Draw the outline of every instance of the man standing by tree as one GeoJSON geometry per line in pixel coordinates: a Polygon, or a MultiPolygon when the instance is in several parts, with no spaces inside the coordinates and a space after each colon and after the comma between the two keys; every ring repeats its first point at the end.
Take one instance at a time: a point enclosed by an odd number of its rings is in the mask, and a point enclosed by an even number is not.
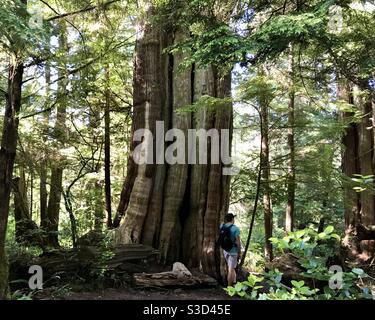
{"type": "Polygon", "coordinates": [[[228,274],[227,276],[228,286],[231,286],[236,283],[236,270],[235,272],[240,255],[241,251],[240,236],[240,230],[234,223],[234,219],[236,216],[229,212],[225,217],[225,223],[220,225],[220,230],[219,243],[221,247],[224,251],[224,257],[227,264],[228,274]]]}

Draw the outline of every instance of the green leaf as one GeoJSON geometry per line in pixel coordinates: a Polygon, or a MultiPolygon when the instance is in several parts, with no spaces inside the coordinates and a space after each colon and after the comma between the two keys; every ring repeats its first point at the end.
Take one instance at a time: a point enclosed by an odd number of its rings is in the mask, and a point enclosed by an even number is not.
{"type": "Polygon", "coordinates": [[[332,226],[327,226],[324,231],[325,234],[329,234],[333,232],[334,231],[334,227],[332,226]]]}
{"type": "Polygon", "coordinates": [[[299,288],[303,287],[303,286],[305,282],[303,280],[299,281],[293,280],[291,282],[294,287],[299,288]]]}
{"type": "Polygon", "coordinates": [[[327,236],[325,232],[322,232],[318,234],[318,239],[323,239],[327,237],[325,236],[327,236]]]}
{"type": "Polygon", "coordinates": [[[257,290],[263,288],[263,286],[256,286],[252,289],[255,290],[257,290]]]}
{"type": "Polygon", "coordinates": [[[341,239],[339,235],[337,234],[331,234],[331,238],[334,238],[340,241],[341,239]]]}
{"type": "Polygon", "coordinates": [[[296,238],[300,238],[305,235],[305,230],[298,230],[300,231],[295,232],[295,236],[296,238]]]}
{"type": "Polygon", "coordinates": [[[358,275],[364,275],[364,270],[360,268],[354,268],[353,267],[352,272],[358,275]]]}

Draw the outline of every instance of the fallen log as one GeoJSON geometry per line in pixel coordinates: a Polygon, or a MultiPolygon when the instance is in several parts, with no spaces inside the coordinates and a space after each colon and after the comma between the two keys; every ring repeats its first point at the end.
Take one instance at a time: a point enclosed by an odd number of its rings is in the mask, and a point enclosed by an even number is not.
{"type": "Polygon", "coordinates": [[[294,280],[300,281],[302,280],[309,286],[319,287],[323,288],[327,283],[324,281],[312,280],[310,276],[304,272],[307,270],[303,268],[298,261],[298,258],[291,253],[285,253],[280,256],[275,258],[270,262],[266,263],[266,271],[273,271],[277,270],[282,273],[281,283],[285,286],[291,286],[291,281],[294,280]]]}
{"type": "Polygon", "coordinates": [[[298,262],[298,258],[291,253],[286,253],[276,258],[275,258],[270,262],[266,263],[266,270],[276,270],[276,269],[283,273],[283,278],[288,280],[293,279],[297,280],[301,278],[302,276],[301,274],[305,271],[298,262]]]}
{"type": "Polygon", "coordinates": [[[98,271],[102,270],[110,273],[131,275],[137,272],[146,272],[148,263],[154,260],[158,253],[158,251],[151,247],[137,244],[129,244],[127,245],[116,246],[112,248],[104,248],[93,246],[82,246],[74,249],[64,250],[60,249],[47,252],[41,256],[31,259],[10,259],[10,276],[11,280],[26,279],[30,277],[28,270],[31,265],[38,265],[42,267],[45,280],[53,278],[66,279],[83,279],[87,280],[95,277],[98,271]]]}
{"type": "Polygon", "coordinates": [[[172,271],[157,273],[137,273],[133,275],[136,285],[146,287],[213,287],[217,286],[217,281],[211,277],[207,275],[199,273],[192,274],[182,263],[176,262],[173,266],[172,271]]]}

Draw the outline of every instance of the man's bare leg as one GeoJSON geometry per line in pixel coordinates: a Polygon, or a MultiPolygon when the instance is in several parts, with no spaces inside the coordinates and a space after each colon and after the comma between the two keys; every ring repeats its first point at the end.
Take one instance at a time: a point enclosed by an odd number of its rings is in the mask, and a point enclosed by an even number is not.
{"type": "Polygon", "coordinates": [[[228,286],[232,286],[235,282],[236,284],[236,273],[234,268],[228,268],[228,276],[227,278],[228,282],[228,286]]]}

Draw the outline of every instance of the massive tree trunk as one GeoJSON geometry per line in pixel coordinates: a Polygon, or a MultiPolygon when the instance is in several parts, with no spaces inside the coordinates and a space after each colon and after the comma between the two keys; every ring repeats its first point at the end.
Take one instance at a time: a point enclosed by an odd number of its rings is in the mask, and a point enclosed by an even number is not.
{"type": "MultiPolygon", "coordinates": [[[[57,106],[56,121],[53,135],[57,143],[57,153],[56,157],[51,164],[51,173],[50,194],[48,204],[47,212],[48,226],[47,230],[48,234],[48,241],[47,245],[53,247],[58,247],[58,230],[59,222],[60,204],[62,196],[63,168],[62,158],[59,153],[59,151],[64,145],[66,138],[66,91],[68,79],[67,78],[67,67],[66,62],[63,58],[59,65],[58,77],[60,79],[58,86],[58,90],[57,97],[58,101],[57,106]]],[[[65,22],[60,22],[59,46],[60,50],[66,53],[68,51],[67,44],[67,35],[65,22]]]]}
{"type": "MultiPolygon", "coordinates": [[[[353,120],[354,112],[342,112],[342,119],[343,123],[346,127],[342,140],[343,148],[344,146],[342,157],[342,170],[348,179],[352,178],[354,174],[360,173],[360,169],[357,154],[358,156],[358,130],[357,125],[353,120]]],[[[347,229],[358,224],[359,220],[360,205],[359,194],[353,190],[353,184],[348,180],[344,185],[345,213],[345,225],[347,229]]],[[[351,88],[347,80],[340,79],[338,83],[338,98],[344,102],[352,104],[353,102],[351,88]]]]}
{"type": "Polygon", "coordinates": [[[351,247],[351,255],[365,260],[374,255],[374,240],[366,238],[361,230],[370,227],[370,228],[375,224],[374,197],[372,190],[365,190],[359,193],[353,191],[354,183],[349,180],[357,174],[364,176],[368,176],[367,181],[374,173],[374,154],[373,150],[374,144],[374,132],[372,120],[373,114],[373,109],[371,97],[358,87],[350,84],[348,81],[340,78],[338,86],[338,98],[349,103],[353,104],[355,109],[359,111],[362,116],[359,122],[355,121],[354,116],[354,112],[343,112],[342,117],[343,122],[346,126],[342,141],[344,147],[342,159],[342,169],[347,178],[345,185],[345,216],[346,234],[345,243],[351,247]],[[353,233],[356,237],[352,238],[353,233]]]}
{"type": "MultiPolygon", "coordinates": [[[[360,168],[362,176],[366,176],[367,181],[373,183],[374,170],[373,165],[373,151],[374,145],[373,120],[371,97],[366,93],[364,88],[355,88],[354,95],[354,102],[356,106],[360,111],[362,115],[361,121],[358,125],[359,139],[358,155],[360,168]]],[[[366,227],[375,225],[374,196],[373,190],[365,190],[360,193],[360,222],[366,227]]],[[[363,259],[372,258],[375,253],[374,249],[375,245],[375,239],[360,239],[361,257],[363,259]]]]}
{"type": "Polygon", "coordinates": [[[21,104],[22,82],[24,67],[20,61],[20,57],[12,52],[10,60],[8,82],[8,88],[7,92],[3,128],[1,140],[0,159],[0,300],[7,297],[8,281],[8,264],[5,249],[5,242],[9,210],[9,205],[12,183],[13,168],[16,154],[16,149],[18,137],[19,115],[21,104]]]}
{"type": "MultiPolygon", "coordinates": [[[[189,52],[168,54],[163,50],[170,45],[182,41],[190,35],[183,29],[164,31],[149,22],[154,10],[150,5],[147,10],[147,20],[141,21],[136,46],[134,77],[134,110],[132,131],[142,128],[149,129],[155,137],[157,130],[159,140],[149,143],[153,147],[150,155],[156,164],[136,164],[131,156],[128,167],[128,176],[125,182],[115,221],[116,225],[125,213],[124,221],[115,234],[117,241],[124,243],[142,243],[159,248],[161,253],[161,262],[168,264],[180,260],[190,267],[200,267],[206,273],[219,279],[221,270],[219,251],[215,244],[219,224],[228,208],[229,177],[222,174],[224,163],[210,164],[210,156],[206,164],[188,164],[187,151],[197,145],[197,139],[189,145],[187,140],[188,130],[193,128],[210,129],[231,129],[232,114],[230,102],[220,102],[215,110],[202,108],[195,114],[188,112],[176,112],[179,108],[187,106],[204,95],[220,98],[227,98],[230,94],[231,79],[229,75],[222,75],[212,66],[202,69],[197,69],[193,66],[180,70],[183,60],[188,56],[189,52]],[[178,149],[174,164],[164,164],[164,151],[156,153],[156,146],[161,146],[162,150],[178,149]],[[171,128],[182,130],[170,134],[168,143],[164,143],[164,134],[171,128]],[[185,141],[185,147],[178,148],[177,142],[185,141]],[[165,121],[161,126],[156,127],[156,121],[165,121]]],[[[220,132],[217,140],[214,135],[207,141],[198,141],[209,145],[208,152],[209,156],[212,142],[220,144],[220,132]]],[[[140,142],[133,142],[131,150],[135,150],[140,142]]]]}
{"type": "MultiPolygon", "coordinates": [[[[372,108],[371,101],[366,93],[360,90],[360,88],[354,87],[354,103],[362,116],[361,120],[358,126],[359,143],[358,144],[358,154],[360,170],[360,174],[363,176],[373,176],[373,152],[374,140],[372,125],[372,108]]],[[[361,205],[360,210],[360,221],[365,225],[371,225],[375,224],[374,199],[374,193],[370,190],[366,190],[360,193],[360,201],[361,205]]]]}

